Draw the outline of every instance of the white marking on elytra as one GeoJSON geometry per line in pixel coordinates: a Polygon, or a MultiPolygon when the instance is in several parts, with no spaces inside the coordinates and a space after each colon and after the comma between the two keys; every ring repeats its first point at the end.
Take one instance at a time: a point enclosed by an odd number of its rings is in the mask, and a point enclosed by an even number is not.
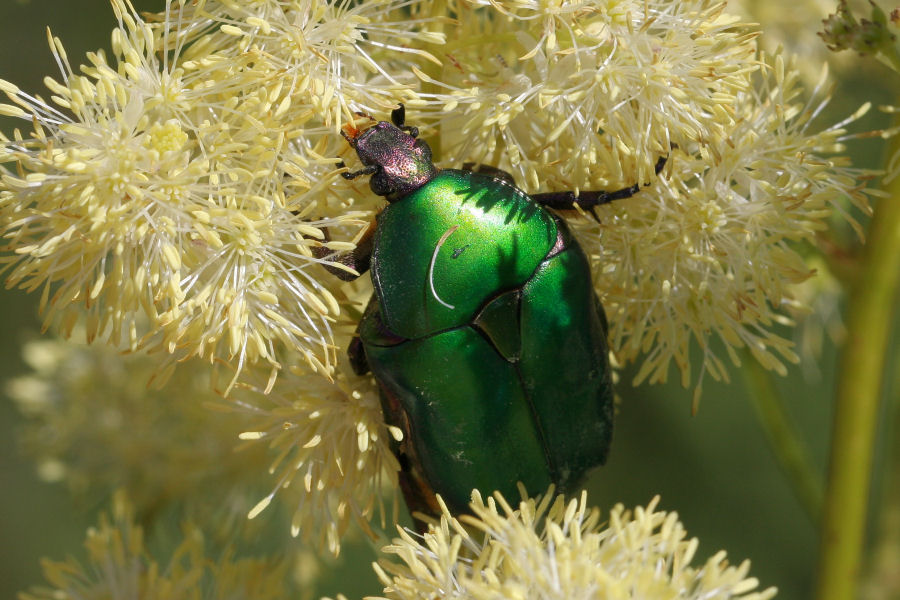
{"type": "Polygon", "coordinates": [[[435,289],[433,278],[433,272],[439,250],[446,241],[460,226],[458,225],[454,225],[445,232],[439,240],[434,250],[429,267],[428,279],[432,295],[442,305],[452,310],[455,309],[455,306],[443,301],[438,295],[435,289]]]}

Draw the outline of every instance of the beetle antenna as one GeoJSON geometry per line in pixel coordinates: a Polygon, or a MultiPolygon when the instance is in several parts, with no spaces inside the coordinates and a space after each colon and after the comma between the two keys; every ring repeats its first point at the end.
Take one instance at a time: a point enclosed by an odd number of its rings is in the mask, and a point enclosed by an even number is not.
{"type": "Polygon", "coordinates": [[[429,267],[428,274],[430,289],[433,296],[440,304],[454,311],[455,306],[443,301],[438,295],[434,287],[433,272],[439,250],[446,241],[460,226],[458,225],[454,225],[445,232],[438,242],[433,253],[429,267]]]}

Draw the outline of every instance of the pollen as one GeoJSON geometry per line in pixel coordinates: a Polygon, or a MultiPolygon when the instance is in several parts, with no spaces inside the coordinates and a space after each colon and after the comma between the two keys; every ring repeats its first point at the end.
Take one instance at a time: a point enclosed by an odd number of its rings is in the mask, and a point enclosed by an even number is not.
{"type": "Polygon", "coordinates": [[[147,147],[160,153],[180,150],[184,146],[188,139],[188,135],[182,129],[180,123],[176,120],[172,119],[163,124],[156,123],[148,131],[149,137],[147,147]]]}

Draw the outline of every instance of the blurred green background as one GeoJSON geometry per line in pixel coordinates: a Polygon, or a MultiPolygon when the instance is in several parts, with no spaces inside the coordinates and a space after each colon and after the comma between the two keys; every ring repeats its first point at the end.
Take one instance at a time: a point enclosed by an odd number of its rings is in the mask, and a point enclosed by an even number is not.
{"type": "MultiPolygon", "coordinates": [[[[810,596],[816,553],[817,531],[800,506],[768,446],[739,371],[733,370],[732,385],[707,380],[698,415],[691,416],[691,393],[677,385],[629,387],[634,371],[624,371],[618,389],[622,397],[611,458],[607,466],[593,475],[589,491],[591,502],[606,511],[617,502],[630,506],[647,503],[659,493],[662,509],[678,511],[690,535],[700,537],[699,559],[725,548],[732,562],[752,560],[751,574],[759,578],[763,587],[778,586],[781,599],[798,599],[810,596]]],[[[0,401],[0,598],[13,598],[16,592],[42,582],[39,560],[44,556],[60,559],[70,554],[80,556],[85,529],[97,519],[73,506],[64,487],[39,482],[34,467],[17,449],[18,412],[5,396],[0,401]]],[[[46,26],[62,39],[73,65],[78,64],[85,51],[108,46],[114,16],[106,0],[0,0],[0,76],[29,92],[46,93],[41,78],[58,73],[46,43],[46,26]]],[[[776,380],[793,418],[809,446],[816,467],[823,475],[827,456],[836,350],[827,345],[818,366],[819,377],[804,376],[799,366],[791,368],[788,378],[776,380]]],[[[0,378],[5,379],[25,371],[20,355],[22,341],[38,336],[37,299],[13,290],[0,293],[0,378]]],[[[322,580],[320,593],[331,595],[342,592],[353,598],[381,592],[369,566],[372,556],[366,547],[348,550],[338,566],[345,571],[322,580]]],[[[882,86],[891,79],[875,66],[856,69],[841,83],[832,114],[847,115],[866,99],[890,103],[892,93],[882,86]]],[[[853,146],[856,164],[879,167],[881,146],[871,141],[853,146]]],[[[886,407],[876,469],[881,472],[892,420],[886,407]]],[[[895,398],[900,388],[896,347],[889,361],[895,376],[886,393],[895,398]]],[[[159,9],[163,0],[134,2],[139,9],[159,9]]],[[[0,126],[9,134],[13,120],[1,119],[0,126]]],[[[863,124],[868,128],[879,126],[876,116],[863,124]]],[[[880,499],[881,484],[876,482],[875,505],[880,499]]],[[[819,20],[811,20],[809,26],[818,29],[819,20]]]]}

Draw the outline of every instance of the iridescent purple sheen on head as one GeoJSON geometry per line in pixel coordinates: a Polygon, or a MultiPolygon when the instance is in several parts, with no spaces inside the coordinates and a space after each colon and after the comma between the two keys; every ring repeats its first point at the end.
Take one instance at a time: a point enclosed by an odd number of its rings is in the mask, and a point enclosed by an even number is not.
{"type": "Polygon", "coordinates": [[[438,170],[433,164],[430,148],[426,142],[418,139],[389,122],[381,121],[355,138],[348,138],[365,167],[377,167],[370,177],[370,186],[375,194],[386,197],[390,201],[400,199],[428,182],[437,174],[438,170]]]}

